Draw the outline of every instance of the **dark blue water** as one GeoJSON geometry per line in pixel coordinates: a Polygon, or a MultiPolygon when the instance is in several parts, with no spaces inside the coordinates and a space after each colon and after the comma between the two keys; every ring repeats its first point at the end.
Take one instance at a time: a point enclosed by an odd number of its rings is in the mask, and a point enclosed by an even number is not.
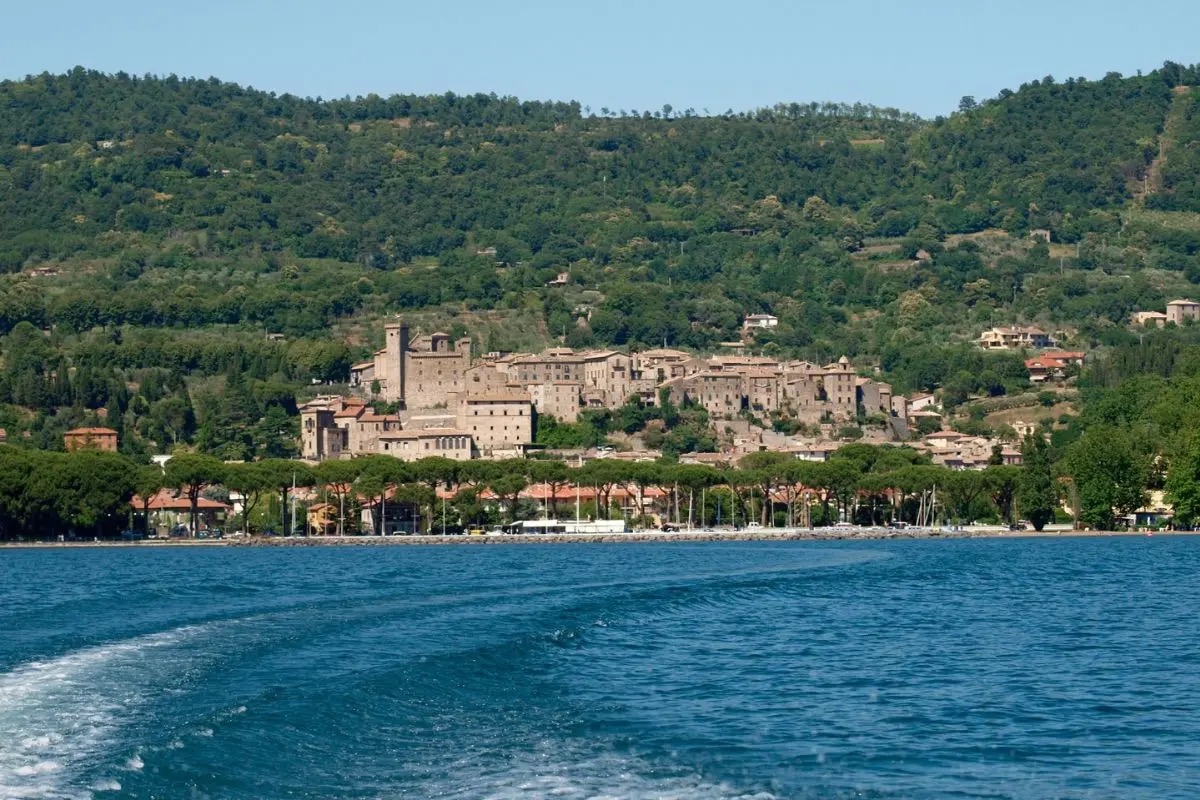
{"type": "Polygon", "coordinates": [[[0,553],[0,798],[944,798],[1195,798],[1200,792],[1200,538],[1113,539],[348,548],[31,550],[0,553]]]}

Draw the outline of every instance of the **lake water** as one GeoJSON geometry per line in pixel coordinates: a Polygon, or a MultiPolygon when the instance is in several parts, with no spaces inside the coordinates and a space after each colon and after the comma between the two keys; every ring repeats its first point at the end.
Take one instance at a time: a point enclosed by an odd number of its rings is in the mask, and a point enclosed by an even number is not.
{"type": "Polygon", "coordinates": [[[1200,537],[1091,539],[414,547],[0,550],[0,798],[1194,798],[1200,796],[1200,537]]]}

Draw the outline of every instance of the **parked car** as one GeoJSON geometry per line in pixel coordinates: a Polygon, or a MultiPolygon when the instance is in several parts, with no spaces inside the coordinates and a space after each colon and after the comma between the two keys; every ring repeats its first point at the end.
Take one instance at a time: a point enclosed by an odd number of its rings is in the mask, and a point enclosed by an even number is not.
{"type": "Polygon", "coordinates": [[[142,541],[144,537],[143,532],[130,529],[122,531],[121,538],[124,541],[142,541]]]}

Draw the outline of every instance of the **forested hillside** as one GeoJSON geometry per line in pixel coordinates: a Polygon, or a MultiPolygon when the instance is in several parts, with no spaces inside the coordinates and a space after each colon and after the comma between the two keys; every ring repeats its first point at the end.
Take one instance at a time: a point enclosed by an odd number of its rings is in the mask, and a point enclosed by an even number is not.
{"type": "Polygon", "coordinates": [[[844,354],[881,367],[900,390],[933,389],[955,380],[960,391],[1003,391],[1018,367],[1002,358],[982,365],[969,344],[984,327],[1007,322],[1038,321],[1083,346],[1122,346],[1134,336],[1123,327],[1129,312],[1192,293],[1200,275],[1200,92],[1200,69],[1169,64],[1151,74],[1095,80],[1044,78],[930,121],[890,109],[834,104],[785,104],[748,113],[703,114],[670,108],[639,112],[486,96],[378,97],[325,101],[279,96],[218,81],[100,74],[82,69],[0,83],[0,404],[0,423],[53,444],[60,429],[104,409],[145,435],[129,439],[155,450],[205,434],[213,447],[258,441],[310,382],[338,381],[378,342],[377,320],[392,312],[473,335],[484,350],[532,348],[548,344],[709,347],[736,337],[744,314],[770,310],[781,326],[758,342],[767,351],[825,360],[844,354]],[[230,408],[226,380],[244,381],[241,408],[230,408]],[[566,285],[547,285],[565,271],[566,285]]]}

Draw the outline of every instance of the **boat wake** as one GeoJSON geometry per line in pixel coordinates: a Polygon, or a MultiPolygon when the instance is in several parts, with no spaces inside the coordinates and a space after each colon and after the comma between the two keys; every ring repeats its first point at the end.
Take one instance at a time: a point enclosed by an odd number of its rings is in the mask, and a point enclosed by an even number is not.
{"type": "Polygon", "coordinates": [[[547,742],[544,750],[488,766],[467,762],[450,766],[447,780],[421,781],[414,789],[380,794],[379,800],[414,797],[437,797],[449,800],[508,800],[512,798],[546,797],[596,800],[776,800],[776,795],[766,791],[743,790],[722,782],[713,782],[687,769],[652,767],[634,755],[621,755],[613,752],[592,755],[576,754],[578,758],[563,760],[562,742],[547,742]]]}
{"type": "MultiPolygon", "coordinates": [[[[112,775],[90,780],[83,775],[86,770],[100,765],[120,729],[131,722],[145,702],[147,685],[158,675],[171,668],[171,660],[150,652],[176,647],[200,634],[208,625],[193,625],[122,641],[85,648],[49,660],[28,662],[0,675],[0,796],[7,799],[32,798],[63,799],[92,798],[95,791],[118,791],[121,783],[112,775]]],[[[141,763],[136,755],[128,758],[127,764],[141,763]]]]}

